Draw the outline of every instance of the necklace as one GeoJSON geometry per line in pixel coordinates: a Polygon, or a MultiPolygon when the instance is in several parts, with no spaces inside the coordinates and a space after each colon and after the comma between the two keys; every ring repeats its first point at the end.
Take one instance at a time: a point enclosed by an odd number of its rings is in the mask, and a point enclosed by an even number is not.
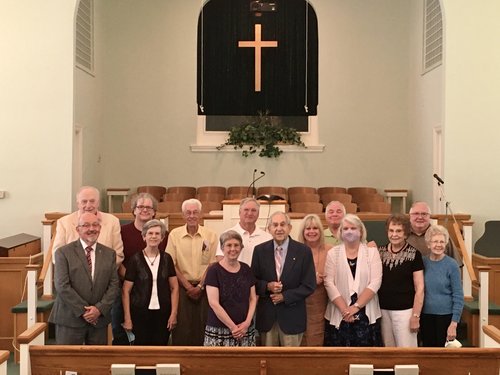
{"type": "Polygon", "coordinates": [[[396,251],[393,251],[393,247],[392,244],[389,244],[389,248],[390,252],[394,255],[398,254],[403,250],[404,246],[404,243],[403,246],[401,246],[401,248],[396,251]]]}
{"type": "Polygon", "coordinates": [[[147,259],[151,266],[154,266],[154,264],[159,254],[159,252],[157,252],[153,260],[151,262],[151,259],[146,253],[144,249],[143,252],[144,255],[147,259]]]}

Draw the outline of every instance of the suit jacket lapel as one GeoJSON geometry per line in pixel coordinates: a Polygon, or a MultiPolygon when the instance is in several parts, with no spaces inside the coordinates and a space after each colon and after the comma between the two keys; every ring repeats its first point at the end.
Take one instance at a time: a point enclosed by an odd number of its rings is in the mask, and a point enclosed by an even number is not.
{"type": "Polygon", "coordinates": [[[286,256],[282,271],[281,278],[285,277],[286,278],[288,274],[289,275],[295,264],[297,254],[297,250],[293,244],[291,239],[290,238],[289,242],[286,256]]]}

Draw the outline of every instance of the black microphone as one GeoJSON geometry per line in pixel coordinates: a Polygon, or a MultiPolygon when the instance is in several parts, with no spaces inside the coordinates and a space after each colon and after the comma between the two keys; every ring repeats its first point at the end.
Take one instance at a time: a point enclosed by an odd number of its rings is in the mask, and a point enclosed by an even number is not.
{"type": "Polygon", "coordinates": [[[255,174],[257,171],[257,169],[255,169],[253,173],[253,176],[252,181],[247,190],[247,192],[246,196],[248,197],[250,189],[251,187],[252,189],[252,194],[255,199],[256,193],[255,182],[264,177],[265,176],[265,172],[261,171],[260,174],[261,174],[259,177],[255,178],[255,174]]]}
{"type": "Polygon", "coordinates": [[[434,176],[433,177],[437,180],[439,185],[444,184],[443,178],[442,180],[436,173],[432,175],[434,176]]]}

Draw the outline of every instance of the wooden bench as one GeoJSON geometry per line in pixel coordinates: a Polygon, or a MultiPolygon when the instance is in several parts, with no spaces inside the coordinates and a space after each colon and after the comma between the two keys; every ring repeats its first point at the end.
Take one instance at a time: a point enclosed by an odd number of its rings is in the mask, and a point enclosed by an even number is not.
{"type": "Polygon", "coordinates": [[[14,325],[11,315],[11,308],[23,300],[23,292],[27,273],[26,266],[29,264],[43,264],[43,253],[38,253],[30,257],[0,257],[0,346],[0,350],[8,350],[12,349],[12,343],[15,337],[14,325]]]}
{"type": "Polygon", "coordinates": [[[131,363],[140,366],[154,366],[159,363],[181,364],[181,375],[281,375],[286,374],[303,375],[347,374],[350,364],[372,364],[377,368],[391,368],[397,364],[418,364],[422,375],[462,374],[487,375],[497,374],[500,366],[500,350],[468,348],[453,349],[435,348],[302,348],[261,347],[245,348],[179,347],[127,347],[105,346],[29,346],[32,373],[39,375],[59,374],[68,371],[74,371],[81,375],[109,375],[112,363],[131,363]]]}
{"type": "MultiPolygon", "coordinates": [[[[24,301],[11,308],[13,315],[13,321],[15,338],[14,346],[18,347],[17,337],[23,332],[27,329],[27,301],[24,301]]],[[[45,323],[49,321],[48,320],[52,307],[54,303],[54,300],[40,300],[40,298],[37,302],[37,308],[36,321],[45,323]]],[[[16,350],[15,355],[15,362],[18,363],[19,361],[19,354],[16,350]]]]}

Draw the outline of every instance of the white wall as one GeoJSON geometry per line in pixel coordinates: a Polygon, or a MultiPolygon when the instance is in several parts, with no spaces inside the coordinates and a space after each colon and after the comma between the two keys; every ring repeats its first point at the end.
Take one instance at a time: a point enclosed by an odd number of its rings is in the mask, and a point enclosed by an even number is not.
{"type": "MultiPolygon", "coordinates": [[[[413,201],[428,201],[432,208],[434,180],[432,176],[434,172],[439,172],[433,170],[433,127],[439,127],[444,128],[442,108],[443,104],[443,65],[423,74],[422,63],[423,25],[423,0],[411,2],[411,30],[407,49],[410,56],[409,95],[410,99],[409,112],[409,121],[410,125],[407,137],[409,139],[407,153],[410,161],[408,167],[410,174],[409,178],[413,201]]],[[[439,212],[435,207],[433,212],[439,212]]]]}
{"type": "Polygon", "coordinates": [[[102,187],[121,186],[134,187],[141,184],[179,185],[183,184],[198,185],[212,184],[231,185],[248,184],[254,168],[265,170],[268,174],[261,184],[304,185],[372,185],[381,188],[409,188],[407,140],[408,126],[408,73],[409,3],[393,0],[366,1],[362,0],[316,0],[312,2],[318,15],[320,52],[319,122],[321,142],[326,144],[326,152],[319,154],[283,154],[279,161],[255,157],[246,159],[235,153],[192,153],[189,148],[196,136],[196,25],[200,4],[198,0],[174,2],[160,0],[140,1],[107,0],[102,6],[103,33],[101,37],[105,52],[97,63],[102,65],[104,85],[101,127],[104,132],[102,187]]]}
{"type": "Polygon", "coordinates": [[[499,219],[500,201],[498,194],[500,187],[500,176],[498,172],[498,160],[500,160],[500,111],[498,110],[500,101],[500,45],[496,42],[500,33],[500,3],[496,0],[484,0],[472,7],[470,2],[462,0],[443,0],[446,17],[446,43],[445,100],[444,113],[446,125],[445,164],[446,194],[455,212],[467,212],[473,215],[475,237],[481,234],[484,228],[483,221],[499,219]]]}
{"type": "Polygon", "coordinates": [[[41,223],[44,212],[54,210],[68,210],[71,206],[71,183],[73,100],[73,36],[75,0],[57,0],[43,1],[43,8],[38,0],[2,0],[0,8],[0,48],[2,55],[0,62],[0,130],[0,190],[7,190],[7,197],[0,200],[0,238],[22,232],[41,236],[41,223]]]}

